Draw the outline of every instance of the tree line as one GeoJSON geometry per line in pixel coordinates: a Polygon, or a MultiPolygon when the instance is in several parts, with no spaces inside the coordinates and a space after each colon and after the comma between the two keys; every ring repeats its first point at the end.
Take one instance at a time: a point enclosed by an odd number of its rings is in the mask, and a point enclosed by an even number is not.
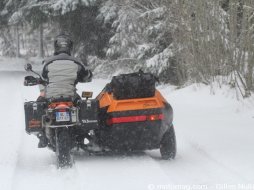
{"type": "Polygon", "coordinates": [[[58,0],[5,0],[0,2],[0,25],[2,54],[8,56],[47,56],[51,54],[54,35],[61,31],[66,31],[72,35],[75,45],[75,54],[92,65],[98,73],[104,73],[106,77],[120,70],[126,71],[133,71],[141,69],[152,72],[159,76],[162,82],[169,83],[180,86],[195,82],[210,84],[215,81],[228,84],[238,89],[242,96],[248,97],[254,89],[254,55],[253,51],[254,9],[254,2],[250,0],[143,0],[76,0],[72,1],[58,0]]]}

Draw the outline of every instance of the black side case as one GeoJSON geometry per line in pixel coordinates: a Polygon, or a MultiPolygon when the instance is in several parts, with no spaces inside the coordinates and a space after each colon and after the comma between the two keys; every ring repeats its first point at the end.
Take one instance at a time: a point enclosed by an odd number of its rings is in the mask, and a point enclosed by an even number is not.
{"type": "Polygon", "coordinates": [[[150,73],[145,73],[141,71],[140,71],[136,73],[124,74],[117,76],[112,77],[111,85],[113,92],[115,98],[119,100],[125,99],[140,98],[153,97],[155,94],[155,87],[156,77],[150,73]]]}
{"type": "Polygon", "coordinates": [[[25,114],[26,132],[29,134],[38,132],[42,131],[42,116],[46,114],[45,112],[46,104],[47,103],[41,102],[35,102],[31,101],[33,102],[25,102],[24,105],[25,114]]]}
{"type": "Polygon", "coordinates": [[[82,100],[79,104],[80,110],[79,114],[79,118],[81,125],[85,128],[83,129],[90,130],[97,129],[99,128],[98,117],[99,105],[99,101],[95,99],[90,99],[86,100],[82,100]]]}

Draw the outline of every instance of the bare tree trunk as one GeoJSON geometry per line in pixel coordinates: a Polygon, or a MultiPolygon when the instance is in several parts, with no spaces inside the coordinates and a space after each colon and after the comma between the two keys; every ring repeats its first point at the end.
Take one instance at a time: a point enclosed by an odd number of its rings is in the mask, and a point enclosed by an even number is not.
{"type": "Polygon", "coordinates": [[[39,42],[39,57],[43,58],[44,56],[44,51],[43,36],[43,24],[41,23],[39,27],[39,33],[40,37],[39,42]]]}
{"type": "Polygon", "coordinates": [[[18,23],[15,27],[16,42],[16,57],[20,57],[20,39],[19,32],[19,28],[18,23]]]}

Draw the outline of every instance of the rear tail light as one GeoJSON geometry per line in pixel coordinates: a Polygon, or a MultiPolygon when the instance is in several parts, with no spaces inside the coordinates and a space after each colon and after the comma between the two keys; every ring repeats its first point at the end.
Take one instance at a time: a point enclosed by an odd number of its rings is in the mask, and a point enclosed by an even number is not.
{"type": "Polygon", "coordinates": [[[60,104],[56,106],[55,109],[56,110],[58,111],[56,112],[67,112],[68,110],[69,109],[70,109],[68,105],[66,104],[60,104]]]}
{"type": "Polygon", "coordinates": [[[164,115],[162,114],[158,114],[160,115],[151,115],[147,116],[147,120],[151,121],[162,120],[164,119],[164,115]]]}
{"type": "Polygon", "coordinates": [[[107,120],[107,124],[109,125],[123,123],[141,122],[148,121],[155,121],[162,120],[164,119],[164,115],[162,114],[155,114],[153,115],[144,115],[134,116],[120,117],[116,117],[110,118],[107,120]]]}
{"type": "Polygon", "coordinates": [[[51,109],[55,109],[56,107],[56,109],[65,108],[73,107],[73,103],[71,102],[55,102],[51,103],[48,107],[51,109]]]}

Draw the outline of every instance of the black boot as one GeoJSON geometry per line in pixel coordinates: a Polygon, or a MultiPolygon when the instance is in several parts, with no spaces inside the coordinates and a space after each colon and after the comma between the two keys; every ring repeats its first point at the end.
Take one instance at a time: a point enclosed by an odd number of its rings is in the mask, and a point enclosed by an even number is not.
{"type": "Polygon", "coordinates": [[[47,147],[48,143],[48,139],[46,137],[44,133],[40,133],[36,136],[39,138],[38,148],[43,148],[47,147]]]}

